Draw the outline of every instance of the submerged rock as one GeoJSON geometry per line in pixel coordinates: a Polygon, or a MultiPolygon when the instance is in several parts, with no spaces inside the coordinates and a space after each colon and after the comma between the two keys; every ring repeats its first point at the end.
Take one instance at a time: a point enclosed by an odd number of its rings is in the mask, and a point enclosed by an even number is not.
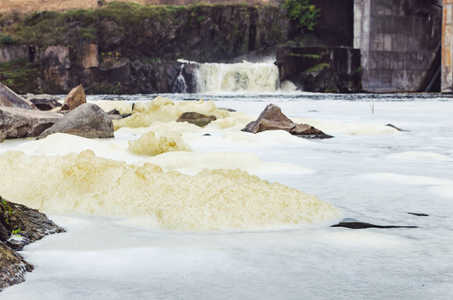
{"type": "Polygon", "coordinates": [[[246,125],[246,126],[242,131],[254,133],[257,133],[268,130],[283,130],[288,132],[294,135],[307,138],[332,138],[332,136],[328,135],[321,131],[309,125],[305,124],[296,124],[282,113],[280,108],[277,105],[269,104],[260,115],[256,121],[253,121],[246,125]]]}
{"type": "Polygon", "coordinates": [[[177,122],[187,122],[191,124],[193,124],[200,127],[204,127],[210,123],[211,121],[215,121],[217,119],[216,117],[212,115],[208,116],[195,112],[184,112],[177,120],[177,122]]]}
{"type": "Polygon", "coordinates": [[[76,108],[81,105],[86,103],[86,97],[85,92],[82,85],[79,85],[71,90],[66,97],[63,105],[60,110],[72,110],[76,108]]]}
{"type": "Polygon", "coordinates": [[[27,262],[18,254],[14,250],[19,250],[28,244],[43,238],[45,235],[64,232],[64,229],[58,226],[50,220],[45,215],[34,209],[31,209],[23,205],[10,202],[0,196],[0,287],[0,291],[8,286],[20,283],[24,281],[24,273],[33,271],[33,266],[27,262]]]}
{"type": "Polygon", "coordinates": [[[53,133],[66,133],[88,138],[110,138],[114,137],[113,123],[106,113],[96,104],[85,103],[65,115],[64,118],[59,119],[54,125],[43,132],[39,135],[38,139],[44,138],[53,133]]]}
{"type": "Polygon", "coordinates": [[[19,96],[7,87],[1,83],[0,84],[0,107],[4,106],[9,107],[17,107],[32,110],[30,109],[35,109],[34,105],[30,101],[26,100],[19,96]]]}
{"type": "Polygon", "coordinates": [[[356,220],[351,218],[346,218],[339,223],[335,225],[330,226],[333,227],[343,227],[353,229],[377,228],[419,228],[416,226],[407,226],[387,225],[376,225],[359,221],[356,220]]]}
{"type": "Polygon", "coordinates": [[[0,142],[8,138],[16,138],[37,137],[44,131],[53,125],[58,120],[63,117],[63,115],[55,112],[42,112],[44,111],[26,109],[13,107],[0,107],[0,142]]]}

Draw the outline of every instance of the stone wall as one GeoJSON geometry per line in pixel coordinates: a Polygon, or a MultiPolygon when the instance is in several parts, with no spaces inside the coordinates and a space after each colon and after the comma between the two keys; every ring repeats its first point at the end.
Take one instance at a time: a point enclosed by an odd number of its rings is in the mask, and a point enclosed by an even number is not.
{"type": "Polygon", "coordinates": [[[422,90],[427,77],[432,76],[430,70],[435,59],[436,53],[440,46],[442,9],[435,1],[427,0],[354,0],[354,48],[361,48],[362,56],[363,78],[363,89],[370,92],[413,92],[422,90]]]}
{"type": "Polygon", "coordinates": [[[291,80],[300,90],[314,92],[348,93],[361,91],[360,50],[346,47],[284,47],[278,49],[276,55],[277,59],[276,63],[279,69],[280,81],[291,80]]]}

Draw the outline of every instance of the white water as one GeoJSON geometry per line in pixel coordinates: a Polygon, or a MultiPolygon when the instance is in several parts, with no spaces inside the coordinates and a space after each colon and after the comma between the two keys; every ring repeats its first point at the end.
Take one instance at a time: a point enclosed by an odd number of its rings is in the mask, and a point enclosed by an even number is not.
{"type": "MultiPolygon", "coordinates": [[[[32,154],[60,155],[91,148],[100,156],[139,164],[149,160],[169,170],[178,170],[187,174],[196,174],[201,167],[242,168],[267,180],[287,185],[331,203],[342,210],[342,216],[329,222],[283,229],[218,232],[180,232],[160,230],[140,219],[76,215],[50,215],[56,222],[67,229],[67,233],[50,236],[25,248],[22,255],[37,268],[26,276],[26,282],[6,289],[0,296],[11,299],[306,299],[451,299],[453,295],[453,101],[446,99],[409,99],[389,102],[387,98],[374,99],[374,115],[368,98],[351,101],[265,95],[245,98],[217,97],[216,106],[232,108],[256,117],[268,103],[278,104],[289,117],[314,120],[335,135],[334,139],[320,141],[299,139],[281,132],[273,132],[255,135],[238,132],[235,127],[210,126],[200,129],[175,123],[153,124],[153,132],[164,132],[172,128],[182,133],[184,141],[196,152],[178,155],[172,152],[153,157],[137,156],[127,152],[127,141],[138,139],[145,129],[119,129],[114,140],[90,141],[75,139],[47,139],[40,141],[7,141],[0,145],[0,152],[16,149],[32,154]],[[416,225],[418,229],[373,229],[355,230],[328,227],[345,217],[382,225],[416,225]],[[410,131],[398,132],[382,126],[389,123],[410,131]],[[429,217],[417,217],[407,212],[424,213],[429,217]]],[[[207,96],[186,96],[208,99],[207,96]]]]}
{"type": "Polygon", "coordinates": [[[279,87],[279,75],[277,66],[272,62],[254,63],[245,62],[241,63],[228,64],[212,63],[208,63],[200,64],[196,74],[197,86],[198,93],[208,93],[217,92],[226,93],[231,92],[256,93],[275,92],[279,87]]]}

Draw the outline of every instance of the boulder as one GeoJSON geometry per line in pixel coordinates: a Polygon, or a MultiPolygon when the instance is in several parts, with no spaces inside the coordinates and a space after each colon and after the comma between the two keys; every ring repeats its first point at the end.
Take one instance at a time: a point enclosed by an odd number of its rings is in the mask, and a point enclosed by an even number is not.
{"type": "Polygon", "coordinates": [[[85,92],[82,85],[79,85],[71,90],[67,96],[66,96],[62,107],[61,110],[72,110],[76,108],[81,105],[86,103],[86,97],[85,92]]]}
{"type": "Polygon", "coordinates": [[[19,96],[7,87],[1,83],[0,84],[0,107],[4,106],[5,107],[17,107],[32,110],[30,109],[35,109],[34,105],[30,101],[26,100],[19,96]]]}
{"type": "Polygon", "coordinates": [[[0,107],[0,142],[7,138],[14,138],[37,137],[45,130],[53,125],[58,120],[63,117],[63,115],[55,112],[48,112],[12,107],[0,107]]]}
{"type": "Polygon", "coordinates": [[[34,209],[31,209],[23,205],[10,202],[0,196],[0,287],[0,291],[9,286],[23,282],[25,272],[31,272],[34,267],[26,261],[17,253],[12,249],[21,249],[26,245],[42,238],[46,235],[55,233],[64,232],[64,229],[58,226],[50,220],[43,214],[34,209]]]}
{"type": "Polygon", "coordinates": [[[62,106],[62,105],[59,101],[58,103],[58,98],[55,97],[50,95],[32,95],[34,96],[27,97],[27,100],[34,104],[37,109],[43,111],[48,111],[62,106]]]}
{"type": "Polygon", "coordinates": [[[328,135],[317,129],[309,125],[305,124],[297,124],[288,118],[283,114],[278,106],[271,104],[269,104],[260,115],[256,121],[253,121],[246,125],[246,126],[242,131],[254,133],[257,133],[268,130],[283,130],[300,137],[311,138],[331,138],[332,136],[328,135]]]}
{"type": "Polygon", "coordinates": [[[208,125],[211,121],[215,121],[216,117],[212,115],[211,116],[207,116],[196,112],[184,112],[177,120],[177,122],[187,122],[195,125],[201,127],[208,125]]]}
{"type": "Polygon", "coordinates": [[[39,135],[38,139],[44,138],[53,133],[66,133],[88,138],[110,138],[114,137],[114,130],[112,121],[104,111],[96,104],[85,103],[65,115],[64,118],[59,119],[54,125],[43,132],[39,135]]]}
{"type": "Polygon", "coordinates": [[[293,135],[302,136],[308,138],[320,138],[318,139],[327,138],[332,138],[332,136],[326,134],[320,130],[314,127],[307,124],[296,124],[296,126],[292,128],[289,132],[293,135]]]}

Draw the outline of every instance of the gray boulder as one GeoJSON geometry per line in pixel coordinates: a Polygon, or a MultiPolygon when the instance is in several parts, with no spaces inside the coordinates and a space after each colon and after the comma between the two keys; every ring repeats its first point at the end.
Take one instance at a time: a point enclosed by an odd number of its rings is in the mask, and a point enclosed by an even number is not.
{"type": "Polygon", "coordinates": [[[45,130],[50,127],[59,119],[63,117],[63,115],[58,113],[12,107],[0,107],[0,142],[7,138],[16,138],[37,137],[45,130]]]}
{"type": "Polygon", "coordinates": [[[38,110],[47,111],[57,108],[62,106],[63,105],[59,102],[57,97],[50,95],[33,95],[29,97],[26,98],[32,103],[33,103],[38,110]]]}
{"type": "Polygon", "coordinates": [[[109,117],[98,105],[87,103],[79,106],[65,115],[64,118],[59,119],[54,125],[43,132],[39,135],[38,139],[44,138],[51,134],[58,133],[65,133],[88,138],[110,138],[114,137],[114,129],[112,121],[109,117]]]}
{"type": "Polygon", "coordinates": [[[216,117],[212,115],[211,116],[207,116],[196,112],[184,112],[177,120],[177,122],[187,122],[195,125],[201,127],[208,125],[211,121],[215,121],[216,117]]]}
{"type": "Polygon", "coordinates": [[[0,107],[17,107],[25,109],[35,109],[34,105],[30,101],[26,100],[19,96],[7,87],[1,83],[0,84],[0,107]]]}
{"type": "Polygon", "coordinates": [[[328,135],[321,131],[309,125],[305,124],[297,124],[288,118],[283,114],[278,106],[271,104],[269,104],[260,115],[257,120],[253,121],[246,125],[247,126],[241,130],[246,132],[257,133],[269,130],[283,130],[300,137],[309,138],[331,138],[332,136],[328,135]]]}

